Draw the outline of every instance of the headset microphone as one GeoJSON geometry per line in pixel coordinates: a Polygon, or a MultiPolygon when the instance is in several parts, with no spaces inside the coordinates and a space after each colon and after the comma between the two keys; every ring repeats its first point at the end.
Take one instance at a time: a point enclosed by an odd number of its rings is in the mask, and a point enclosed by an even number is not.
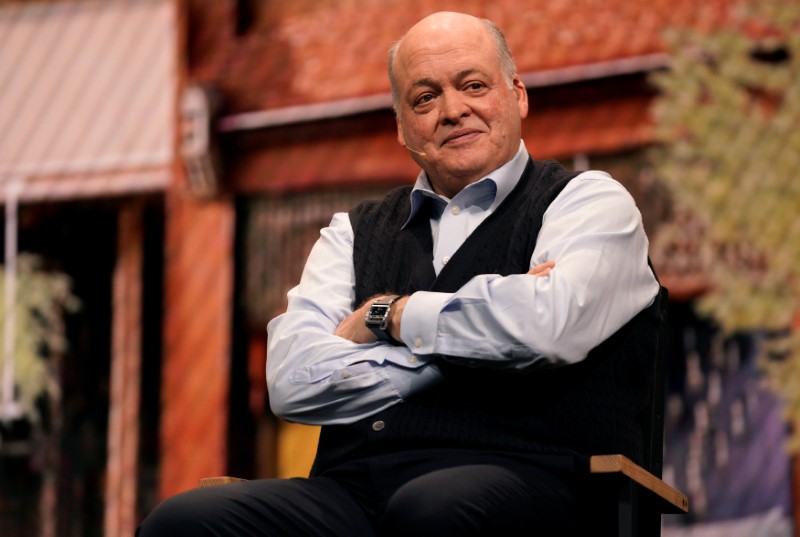
{"type": "Polygon", "coordinates": [[[425,152],[418,151],[406,145],[404,147],[409,151],[418,155],[422,157],[422,158],[426,158],[427,157],[427,153],[425,152]]]}

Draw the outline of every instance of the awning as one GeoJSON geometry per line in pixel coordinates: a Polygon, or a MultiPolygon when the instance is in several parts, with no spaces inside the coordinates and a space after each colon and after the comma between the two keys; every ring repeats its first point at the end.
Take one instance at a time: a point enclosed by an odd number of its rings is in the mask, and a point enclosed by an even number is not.
{"type": "Polygon", "coordinates": [[[117,0],[112,2],[86,1],[10,3],[0,7],[0,129],[0,197],[4,196],[3,184],[18,183],[21,201],[42,197],[51,199],[115,194],[150,189],[162,189],[169,183],[169,170],[174,160],[177,81],[177,3],[173,0],[117,0]]]}

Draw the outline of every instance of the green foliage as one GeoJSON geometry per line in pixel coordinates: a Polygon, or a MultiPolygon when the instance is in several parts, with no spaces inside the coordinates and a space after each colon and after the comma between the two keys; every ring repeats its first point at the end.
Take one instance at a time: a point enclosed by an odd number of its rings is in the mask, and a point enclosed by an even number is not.
{"type": "MultiPolygon", "coordinates": [[[[80,301],[70,293],[71,281],[65,274],[43,270],[41,258],[28,254],[20,254],[17,260],[17,274],[15,324],[15,377],[17,398],[22,407],[24,417],[36,423],[39,418],[35,400],[45,394],[48,388],[48,382],[54,382],[48,371],[48,361],[53,355],[63,353],[67,346],[63,328],[63,317],[65,313],[77,310],[80,301]]],[[[5,318],[4,286],[0,284],[0,311],[5,318]]]]}
{"type": "MultiPolygon", "coordinates": [[[[725,331],[763,329],[790,334],[786,329],[797,322],[800,299],[800,131],[800,3],[790,0],[759,0],[739,6],[734,24],[727,30],[709,34],[674,29],[665,36],[671,52],[671,68],[651,78],[660,91],[654,109],[659,146],[652,153],[656,175],[668,184],[677,205],[701,217],[707,224],[704,249],[713,252],[710,278],[713,288],[697,305],[703,313],[713,316],[725,331]]],[[[768,375],[777,391],[785,398],[792,421],[800,423],[800,338],[796,334],[773,338],[767,352],[784,358],[767,364],[768,375]]]]}

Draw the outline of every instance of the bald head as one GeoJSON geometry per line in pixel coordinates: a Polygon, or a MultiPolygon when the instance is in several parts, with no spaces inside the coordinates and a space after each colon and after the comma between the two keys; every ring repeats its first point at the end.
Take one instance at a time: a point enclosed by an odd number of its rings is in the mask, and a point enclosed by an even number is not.
{"type": "Polygon", "coordinates": [[[399,90],[395,72],[395,62],[403,47],[404,42],[421,42],[432,37],[447,39],[447,35],[460,34],[471,31],[485,33],[494,43],[500,68],[510,85],[516,70],[512,55],[504,36],[500,30],[492,21],[457,12],[438,12],[424,18],[408,30],[406,34],[393,44],[388,53],[388,72],[391,88],[394,107],[396,111],[399,95],[399,90]]]}
{"type": "Polygon", "coordinates": [[[411,28],[391,50],[389,59],[399,143],[409,151],[410,155],[423,169],[435,192],[451,197],[468,185],[510,161],[520,148],[521,122],[528,112],[527,92],[515,69],[504,38],[495,25],[489,21],[460,13],[442,12],[427,17],[411,28]]]}

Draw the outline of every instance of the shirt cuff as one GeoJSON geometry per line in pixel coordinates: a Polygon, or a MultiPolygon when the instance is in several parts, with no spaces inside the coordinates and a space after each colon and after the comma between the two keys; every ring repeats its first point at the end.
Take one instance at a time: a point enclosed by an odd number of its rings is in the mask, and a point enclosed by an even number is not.
{"type": "Polygon", "coordinates": [[[401,340],[413,353],[425,355],[434,353],[434,349],[438,328],[438,318],[442,309],[451,296],[450,293],[419,291],[411,294],[405,306],[401,322],[401,340]]]}

